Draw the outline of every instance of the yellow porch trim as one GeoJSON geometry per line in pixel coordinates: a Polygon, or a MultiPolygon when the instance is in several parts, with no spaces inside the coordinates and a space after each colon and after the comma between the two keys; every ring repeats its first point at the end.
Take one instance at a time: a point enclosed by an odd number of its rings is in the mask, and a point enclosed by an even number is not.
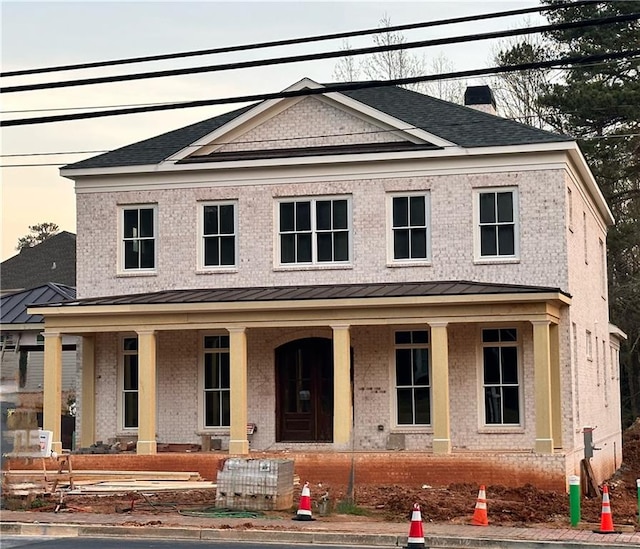
{"type": "Polygon", "coordinates": [[[433,413],[432,421],[433,429],[433,452],[437,454],[447,454],[451,452],[450,428],[449,383],[448,340],[447,323],[430,322],[431,332],[432,378],[432,391],[433,413]]]}
{"type": "Polygon", "coordinates": [[[563,448],[562,429],[562,385],[560,367],[560,356],[559,325],[551,323],[549,327],[550,343],[550,372],[551,394],[552,428],[552,436],[554,444],[554,448],[559,449],[563,448]]]}
{"type": "Polygon", "coordinates": [[[157,404],[156,371],[156,336],[155,331],[137,331],[138,337],[138,430],[137,453],[144,455],[156,454],[157,450],[156,433],[156,408],[157,404]]]}
{"type": "Polygon", "coordinates": [[[52,332],[47,331],[43,332],[44,340],[44,384],[43,407],[43,429],[52,432],[52,452],[62,453],[61,430],[61,415],[62,395],[61,391],[62,383],[62,335],[57,332],[52,332]]]}
{"type": "Polygon", "coordinates": [[[248,407],[247,400],[248,391],[247,386],[247,354],[246,331],[244,327],[229,328],[230,344],[230,424],[229,454],[244,455],[249,454],[249,445],[247,435],[247,411],[248,407]]]}
{"type": "Polygon", "coordinates": [[[95,354],[95,336],[82,336],[82,382],[81,405],[82,415],[80,443],[81,447],[90,447],[95,441],[95,354]]]}
{"type": "Polygon", "coordinates": [[[338,326],[332,326],[333,334],[334,389],[333,432],[333,439],[334,443],[342,445],[349,443],[351,436],[353,417],[353,410],[350,371],[351,367],[350,352],[350,335],[349,326],[342,325],[338,326]]]}
{"type": "Polygon", "coordinates": [[[534,371],[536,430],[535,451],[539,453],[553,453],[554,445],[552,427],[551,384],[550,330],[548,321],[533,321],[534,371]]]}

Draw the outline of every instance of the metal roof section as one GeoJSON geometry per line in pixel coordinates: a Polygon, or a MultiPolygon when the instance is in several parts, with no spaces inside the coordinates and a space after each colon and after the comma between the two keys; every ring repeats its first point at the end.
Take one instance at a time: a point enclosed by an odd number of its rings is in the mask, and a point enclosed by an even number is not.
{"type": "Polygon", "coordinates": [[[65,307],[136,305],[257,302],[328,300],[410,297],[491,295],[555,293],[570,297],[567,293],[557,288],[534,286],[486,283],[463,281],[446,281],[442,282],[420,282],[320,285],[271,287],[195,289],[172,290],[126,295],[87,298],[59,303],[44,304],[45,307],[65,307]]]}
{"type": "Polygon", "coordinates": [[[6,328],[7,325],[16,324],[31,324],[35,325],[43,323],[43,317],[40,315],[32,315],[27,312],[27,308],[32,305],[37,305],[41,306],[46,305],[57,304],[63,301],[75,300],[76,296],[76,289],[72,287],[61,284],[53,283],[49,283],[32,289],[5,295],[0,298],[0,325],[6,328]]]}

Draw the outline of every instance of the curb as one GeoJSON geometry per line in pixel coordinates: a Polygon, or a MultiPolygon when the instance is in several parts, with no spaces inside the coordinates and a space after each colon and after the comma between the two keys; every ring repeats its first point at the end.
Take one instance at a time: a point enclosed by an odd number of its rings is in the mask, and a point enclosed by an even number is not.
{"type": "MultiPolygon", "coordinates": [[[[37,523],[0,522],[0,534],[9,535],[37,537],[41,536],[54,537],[108,537],[148,539],[217,541],[274,542],[316,545],[332,545],[343,544],[357,546],[382,547],[406,547],[408,537],[391,534],[357,534],[347,533],[259,530],[244,530],[172,527],[152,528],[135,526],[105,525],[70,525],[37,523]]],[[[577,541],[546,541],[458,537],[443,535],[424,535],[426,547],[439,548],[491,549],[529,549],[594,548],[621,549],[640,548],[640,544],[608,544],[604,546],[598,543],[577,541]]]]}

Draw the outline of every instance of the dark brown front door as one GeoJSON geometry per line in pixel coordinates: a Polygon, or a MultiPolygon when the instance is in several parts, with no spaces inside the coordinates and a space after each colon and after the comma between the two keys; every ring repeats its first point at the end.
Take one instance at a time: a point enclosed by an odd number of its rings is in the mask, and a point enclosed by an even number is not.
{"type": "Polygon", "coordinates": [[[276,365],[277,401],[276,405],[277,423],[276,441],[332,442],[333,438],[333,361],[332,340],[323,338],[308,338],[291,342],[276,349],[275,357],[276,365]]]}

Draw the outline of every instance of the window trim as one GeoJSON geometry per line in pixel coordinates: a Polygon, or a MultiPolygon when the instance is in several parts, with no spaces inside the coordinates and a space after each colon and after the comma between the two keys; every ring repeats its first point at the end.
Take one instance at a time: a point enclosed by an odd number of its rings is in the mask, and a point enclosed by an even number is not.
{"type": "Polygon", "coordinates": [[[198,202],[197,243],[197,270],[200,272],[237,272],[238,268],[239,239],[238,204],[238,200],[213,200],[198,202]],[[205,245],[204,224],[204,211],[207,206],[223,206],[228,205],[233,206],[234,240],[234,265],[204,265],[204,259],[205,255],[204,250],[205,245]]]}
{"type": "MultiPolygon", "coordinates": [[[[118,365],[117,388],[117,432],[122,434],[131,435],[138,433],[139,425],[139,416],[138,419],[138,426],[134,427],[125,427],[124,392],[124,356],[134,354],[138,356],[138,377],[139,375],[139,348],[134,352],[126,352],[124,348],[124,343],[126,339],[135,339],[139,341],[137,333],[124,333],[119,335],[118,340],[118,365]]],[[[138,378],[138,399],[139,397],[139,376],[138,378]]]]}
{"type": "MultiPolygon", "coordinates": [[[[205,407],[206,405],[204,384],[205,380],[204,370],[205,364],[205,354],[206,350],[204,344],[206,337],[213,336],[224,336],[229,337],[229,333],[223,330],[221,331],[204,331],[198,333],[199,342],[198,349],[198,384],[197,409],[198,433],[203,434],[228,434],[230,431],[230,425],[226,426],[205,426],[205,407]]],[[[230,347],[226,349],[229,356],[229,362],[231,359],[231,352],[230,347]]]]}
{"type": "Polygon", "coordinates": [[[495,433],[524,433],[525,428],[524,383],[525,385],[524,372],[523,327],[515,322],[510,324],[490,325],[482,325],[478,327],[477,336],[477,378],[478,400],[478,432],[486,434],[495,433]],[[519,423],[486,423],[485,406],[484,381],[484,355],[483,351],[485,344],[482,338],[484,330],[499,330],[501,329],[511,329],[516,330],[517,337],[515,342],[488,342],[488,346],[496,343],[500,346],[516,347],[518,364],[517,366],[518,382],[519,416],[519,423]]]}
{"type": "Polygon", "coordinates": [[[142,203],[140,204],[123,204],[118,206],[118,214],[119,218],[118,225],[118,251],[117,274],[129,276],[157,274],[159,233],[158,228],[158,203],[142,203]],[[150,208],[153,212],[153,221],[154,261],[154,268],[125,268],[125,261],[124,212],[131,210],[141,210],[150,208]]]}
{"type": "Polygon", "coordinates": [[[473,223],[474,263],[511,263],[520,261],[520,205],[519,188],[516,186],[505,186],[503,187],[478,187],[473,189],[473,213],[472,217],[473,223]],[[504,193],[511,192],[513,199],[514,255],[504,255],[486,256],[481,254],[480,208],[480,195],[490,193],[504,193]]]}
{"type": "Polygon", "coordinates": [[[433,390],[432,357],[432,337],[431,330],[427,327],[420,329],[415,325],[406,327],[395,327],[391,330],[390,339],[390,364],[389,369],[391,393],[391,424],[393,432],[420,433],[433,433],[433,390]],[[423,348],[426,347],[428,351],[429,363],[429,379],[430,409],[429,411],[430,423],[426,424],[402,424],[398,423],[397,406],[396,363],[396,349],[401,348],[423,348]],[[395,337],[396,333],[405,331],[411,332],[426,331],[428,335],[428,342],[425,344],[395,344],[395,337]]]}
{"type": "Polygon", "coordinates": [[[431,193],[430,189],[420,191],[392,192],[387,193],[386,198],[387,232],[387,264],[392,266],[431,265],[432,261],[432,252],[431,235],[432,231],[431,214],[431,193]],[[418,258],[396,259],[395,256],[394,235],[393,212],[393,203],[395,198],[410,198],[413,197],[424,197],[425,201],[425,219],[426,241],[426,258],[418,258]]]}
{"type": "Polygon", "coordinates": [[[275,199],[275,236],[276,242],[274,248],[275,252],[274,267],[279,270],[289,270],[334,268],[351,268],[353,264],[354,245],[352,195],[329,195],[307,196],[280,197],[275,199]],[[316,210],[315,206],[318,201],[331,201],[342,200],[346,201],[347,211],[347,224],[348,244],[347,248],[348,256],[348,261],[317,261],[317,237],[318,233],[316,219],[316,210]],[[280,204],[292,202],[310,202],[311,230],[312,239],[311,250],[311,262],[299,262],[283,263],[281,251],[282,234],[280,230],[280,204]]]}

